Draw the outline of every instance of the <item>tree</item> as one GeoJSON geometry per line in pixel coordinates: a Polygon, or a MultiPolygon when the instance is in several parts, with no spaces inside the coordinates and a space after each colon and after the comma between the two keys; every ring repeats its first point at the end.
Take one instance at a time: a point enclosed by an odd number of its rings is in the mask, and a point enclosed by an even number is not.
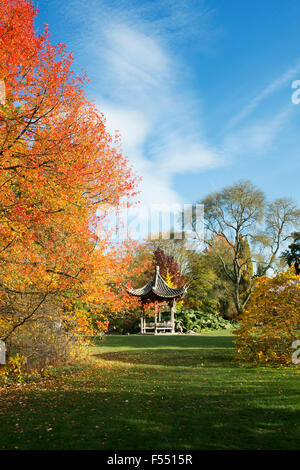
{"type": "Polygon", "coordinates": [[[153,257],[154,255],[154,264],[159,266],[161,275],[166,279],[168,278],[176,288],[178,288],[184,285],[186,280],[180,271],[179,265],[175,260],[173,256],[165,253],[163,249],[157,248],[154,252],[153,257]]]}
{"type": "MultiPolygon", "coordinates": [[[[0,77],[5,83],[6,99],[0,106],[0,282],[0,337],[6,340],[26,323],[57,310],[65,320],[74,313],[74,301],[79,298],[94,305],[99,298],[111,303],[120,296],[112,287],[126,261],[121,262],[114,250],[109,254],[110,246],[107,239],[97,237],[96,228],[98,223],[97,206],[101,203],[117,206],[120,197],[131,196],[135,193],[136,179],[119,149],[119,137],[112,138],[106,130],[104,117],[86,98],[83,87],[86,81],[85,75],[77,76],[72,69],[73,60],[63,44],[51,45],[48,29],[38,36],[34,28],[35,8],[30,0],[0,0],[0,77]]],[[[76,309],[74,325],[89,325],[85,309],[76,309]]]]}
{"type": "Polygon", "coordinates": [[[188,253],[180,243],[173,243],[176,241],[171,239],[169,240],[157,240],[159,241],[148,240],[133,247],[131,267],[129,268],[132,275],[132,282],[136,285],[145,285],[153,275],[157,264],[160,268],[160,274],[166,279],[167,275],[171,276],[174,285],[182,286],[186,281],[186,274],[188,270],[188,253]]]}
{"type": "MultiPolygon", "coordinates": [[[[231,285],[237,315],[241,314],[246,306],[252,294],[255,282],[255,275],[249,275],[253,264],[260,253],[260,275],[265,275],[274,265],[282,243],[288,238],[291,227],[297,226],[300,221],[300,211],[292,201],[287,199],[278,199],[271,203],[267,203],[263,192],[258,189],[249,181],[242,181],[234,185],[227,187],[218,192],[212,193],[199,202],[204,203],[205,217],[205,226],[206,232],[205,243],[213,249],[215,236],[221,237],[228,248],[227,253],[227,259],[217,250],[212,250],[221,265],[224,275],[231,285]],[[247,246],[248,240],[251,244],[251,249],[247,246]]],[[[196,231],[196,224],[194,219],[193,225],[196,231]]]]}
{"type": "Polygon", "coordinates": [[[199,311],[213,313],[220,309],[220,298],[224,293],[224,288],[220,284],[218,276],[214,268],[211,264],[211,260],[207,253],[198,253],[192,250],[189,254],[189,269],[188,279],[189,287],[187,293],[184,299],[184,306],[199,311]]]}
{"type": "Polygon", "coordinates": [[[177,264],[180,272],[183,276],[188,275],[189,269],[189,257],[190,247],[187,242],[184,236],[180,239],[175,238],[175,233],[171,231],[172,232],[161,234],[160,232],[155,239],[148,239],[146,242],[147,247],[154,253],[157,248],[162,249],[166,255],[172,256],[177,264]]]}
{"type": "Polygon", "coordinates": [[[145,285],[149,281],[153,275],[155,268],[155,263],[153,255],[153,247],[147,242],[143,243],[139,243],[132,247],[131,256],[131,260],[129,268],[130,275],[128,276],[128,280],[127,285],[136,288],[136,287],[145,285]]]}
{"type": "MultiPolygon", "coordinates": [[[[231,249],[221,235],[214,235],[209,246],[203,252],[191,251],[190,257],[189,289],[185,300],[185,304],[197,310],[214,313],[216,312],[223,317],[228,318],[235,316],[235,311],[233,285],[226,276],[220,258],[220,256],[229,267],[232,256],[231,249]]],[[[244,265],[242,276],[240,289],[242,298],[247,295],[248,281],[253,272],[251,262],[244,265]]],[[[243,259],[249,259],[250,248],[246,238],[243,242],[243,248],[242,253],[243,259]]]]}
{"type": "Polygon", "coordinates": [[[300,273],[300,232],[294,232],[293,234],[292,232],[293,243],[292,243],[288,246],[288,250],[284,251],[282,255],[283,259],[287,262],[290,267],[294,266],[297,275],[299,275],[300,273]]]}

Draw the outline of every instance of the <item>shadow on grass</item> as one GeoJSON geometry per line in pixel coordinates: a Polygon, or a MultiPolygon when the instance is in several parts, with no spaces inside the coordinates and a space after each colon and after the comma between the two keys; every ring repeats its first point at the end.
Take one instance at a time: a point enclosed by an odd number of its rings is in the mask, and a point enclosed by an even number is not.
{"type": "Polygon", "coordinates": [[[174,349],[162,348],[164,349],[144,350],[142,352],[134,351],[130,351],[106,352],[93,354],[93,358],[109,361],[131,364],[137,364],[159,366],[176,366],[196,368],[205,364],[206,367],[230,367],[236,362],[234,353],[225,349],[220,350],[216,353],[210,349],[208,352],[206,348],[193,349],[189,348],[184,351],[180,349],[174,349]]]}
{"type": "MultiPolygon", "coordinates": [[[[159,392],[145,393],[137,392],[128,382],[128,390],[100,391],[88,391],[80,388],[74,391],[63,391],[60,395],[43,391],[28,400],[22,410],[22,414],[12,406],[11,419],[5,414],[5,427],[0,415],[0,448],[10,449],[16,446],[20,449],[136,449],[297,449],[299,445],[299,427],[300,413],[294,409],[278,407],[276,389],[265,391],[261,389],[253,396],[249,396],[248,390],[236,390],[226,396],[214,387],[209,392],[186,385],[184,396],[174,390],[170,390],[166,393],[159,392]],[[15,425],[17,417],[18,430],[15,425]]],[[[297,392],[291,389],[286,392],[286,396],[292,403],[297,392]]]]}
{"type": "Polygon", "coordinates": [[[132,349],[139,348],[137,349],[168,348],[172,347],[179,348],[201,348],[199,349],[206,348],[233,348],[232,336],[224,336],[186,335],[170,336],[172,335],[130,335],[126,336],[118,335],[106,336],[102,341],[95,339],[94,345],[102,347],[132,349]]]}
{"type": "Polygon", "coordinates": [[[133,364],[141,364],[159,366],[181,366],[197,368],[204,362],[207,367],[231,366],[234,361],[235,355],[231,336],[218,336],[212,337],[211,336],[197,336],[113,336],[106,338],[103,344],[103,350],[101,346],[93,353],[94,358],[109,361],[133,364]]]}
{"type": "Polygon", "coordinates": [[[96,361],[79,373],[63,381],[53,383],[53,388],[34,388],[27,393],[21,389],[15,389],[9,400],[3,400],[3,406],[0,412],[0,449],[112,449],[116,450],[169,449],[187,450],[192,449],[298,449],[300,440],[300,422],[299,399],[297,384],[298,378],[293,371],[266,371],[259,368],[238,368],[234,364],[234,352],[231,338],[225,336],[207,337],[134,337],[110,337],[103,348],[96,348],[95,358],[102,361],[96,361]],[[136,364],[137,368],[128,366],[124,363],[136,364]],[[119,351],[116,345],[115,341],[119,343],[119,351]],[[108,364],[115,361],[120,364],[108,364]]]}
{"type": "Polygon", "coordinates": [[[230,337],[205,337],[189,338],[186,344],[180,337],[156,338],[149,338],[151,346],[130,348],[135,341],[133,337],[125,350],[126,338],[121,338],[123,350],[104,351],[94,356],[101,359],[77,375],[69,377],[61,386],[55,382],[52,390],[35,388],[27,395],[21,390],[15,390],[12,400],[7,401],[0,414],[0,449],[95,449],[134,450],[151,449],[215,449],[298,449],[300,440],[300,417],[297,378],[293,372],[281,374],[277,371],[262,371],[258,368],[240,369],[233,367],[234,355],[230,337]],[[136,363],[138,367],[127,367],[124,363],[136,363]],[[111,366],[108,361],[119,361],[111,366]]]}

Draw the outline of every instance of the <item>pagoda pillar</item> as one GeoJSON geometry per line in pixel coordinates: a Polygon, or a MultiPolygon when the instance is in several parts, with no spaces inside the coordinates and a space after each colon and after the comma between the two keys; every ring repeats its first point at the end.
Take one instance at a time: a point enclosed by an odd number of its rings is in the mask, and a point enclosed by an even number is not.
{"type": "Polygon", "coordinates": [[[142,305],[142,311],[140,321],[141,319],[141,327],[140,325],[141,330],[141,334],[144,334],[145,332],[145,308],[143,303],[142,305]]]}
{"type": "Polygon", "coordinates": [[[174,298],[171,302],[171,319],[172,331],[170,332],[175,333],[175,309],[176,301],[174,298]]]}

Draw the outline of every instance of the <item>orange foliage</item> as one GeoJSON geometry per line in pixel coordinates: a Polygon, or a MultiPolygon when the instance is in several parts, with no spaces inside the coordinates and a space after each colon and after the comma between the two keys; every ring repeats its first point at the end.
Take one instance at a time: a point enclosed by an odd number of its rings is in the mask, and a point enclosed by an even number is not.
{"type": "Polygon", "coordinates": [[[87,302],[94,306],[106,304],[117,310],[123,307],[129,299],[124,300],[116,286],[122,282],[128,263],[128,250],[123,251],[124,257],[120,259],[117,248],[110,245],[107,239],[98,239],[96,233],[98,203],[105,203],[114,207],[122,196],[134,196],[137,180],[120,150],[118,135],[113,139],[106,130],[104,117],[86,97],[83,88],[86,76],[77,76],[72,69],[72,57],[63,44],[51,45],[47,26],[42,34],[38,35],[34,28],[35,8],[30,0],[0,0],[0,80],[4,81],[6,89],[6,101],[0,108],[0,248],[1,263],[0,280],[0,337],[5,338],[35,315],[42,314],[49,302],[57,306],[63,318],[73,315],[78,329],[90,331],[87,309],[73,308],[78,298],[84,306],[87,302]]]}
{"type": "Polygon", "coordinates": [[[300,314],[300,278],[294,274],[290,269],[287,272],[279,274],[272,278],[262,277],[257,280],[255,289],[252,297],[247,309],[240,318],[240,326],[234,333],[236,336],[235,341],[236,347],[238,352],[244,359],[262,363],[274,363],[291,364],[292,360],[292,344],[299,336],[300,314]]]}

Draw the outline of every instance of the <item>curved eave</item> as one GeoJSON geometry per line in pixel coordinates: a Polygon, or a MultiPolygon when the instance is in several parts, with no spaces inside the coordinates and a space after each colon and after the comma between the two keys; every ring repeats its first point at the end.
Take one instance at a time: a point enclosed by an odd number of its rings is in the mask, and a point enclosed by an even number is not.
{"type": "Polygon", "coordinates": [[[174,289],[167,284],[158,272],[152,278],[144,287],[137,289],[127,289],[127,291],[131,296],[139,297],[143,300],[158,298],[162,300],[168,300],[175,299],[179,297],[183,297],[186,293],[188,287],[186,286],[179,288],[174,289]]]}
{"type": "Polygon", "coordinates": [[[153,283],[153,279],[146,284],[146,285],[141,288],[137,289],[127,289],[127,292],[131,295],[138,297],[142,297],[146,296],[152,292],[153,283]]]}
{"type": "Polygon", "coordinates": [[[184,287],[177,289],[173,289],[168,287],[168,289],[159,289],[152,287],[148,290],[143,288],[139,289],[127,289],[127,291],[130,295],[144,299],[150,298],[153,297],[157,297],[161,299],[167,299],[169,300],[184,296],[185,295],[187,291],[187,287],[185,285],[184,287]]]}

